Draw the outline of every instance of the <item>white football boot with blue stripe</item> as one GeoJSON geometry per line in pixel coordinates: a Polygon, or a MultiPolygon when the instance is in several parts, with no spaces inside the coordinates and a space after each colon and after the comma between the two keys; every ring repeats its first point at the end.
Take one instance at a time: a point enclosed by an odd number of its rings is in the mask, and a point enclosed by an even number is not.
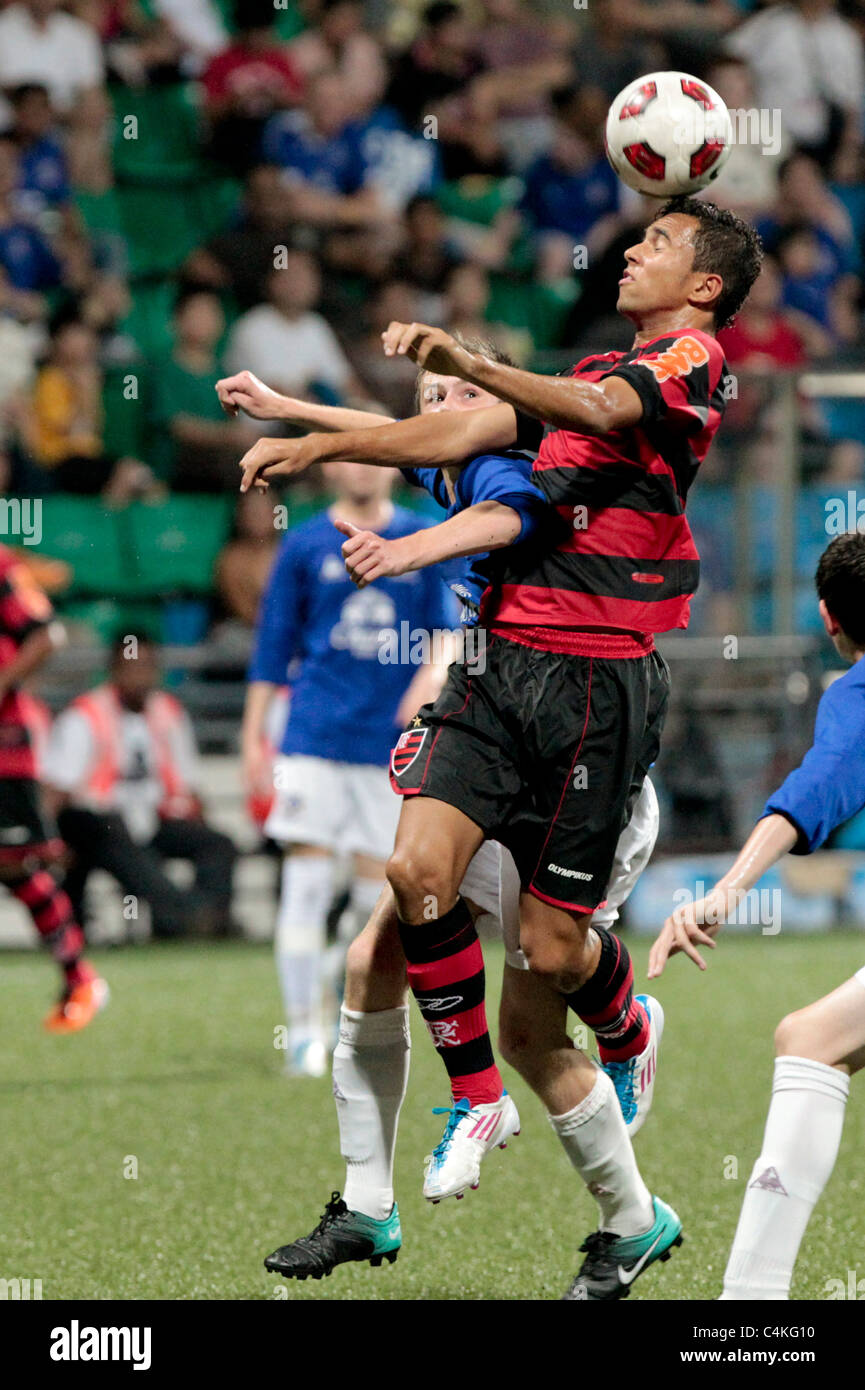
{"type": "Polygon", "coordinates": [[[626,1061],[600,1062],[601,1066],[613,1083],[629,1133],[633,1137],[645,1122],[652,1104],[658,1053],[664,1027],[664,1010],[657,1000],[647,995],[639,995],[635,998],[644,1008],[649,1018],[649,1038],[645,1049],[635,1057],[626,1061]]]}
{"type": "Polygon", "coordinates": [[[442,1139],[425,1161],[423,1196],[434,1204],[447,1197],[462,1198],[467,1188],[475,1189],[479,1186],[481,1160],[495,1147],[505,1148],[509,1138],[520,1133],[520,1122],[516,1106],[505,1090],[498,1101],[471,1106],[468,1099],[462,1098],[450,1107],[435,1107],[432,1113],[449,1115],[442,1139]]]}

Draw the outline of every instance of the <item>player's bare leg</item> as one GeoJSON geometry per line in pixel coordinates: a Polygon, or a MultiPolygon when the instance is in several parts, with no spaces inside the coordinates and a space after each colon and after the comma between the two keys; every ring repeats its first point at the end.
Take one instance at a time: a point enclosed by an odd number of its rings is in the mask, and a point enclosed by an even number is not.
{"type": "Polygon", "coordinates": [[[520,941],[531,970],[565,998],[569,1006],[596,1036],[602,1066],[613,1083],[625,1119],[632,1136],[642,1127],[651,1105],[658,1048],[665,1018],[658,1002],[648,996],[633,996],[634,975],[629,953],[623,941],[595,922],[592,915],[569,911],[554,906],[527,892],[520,899],[520,941]]]}
{"type": "Polygon", "coordinates": [[[410,1050],[406,970],[392,890],[385,886],[365,928],[349,947],[346,964],[345,996],[340,1013],[340,1035],[333,1059],[333,1087],[346,1173],[342,1197],[334,1191],[318,1226],[308,1236],[275,1250],[265,1261],[265,1268],[291,1278],[321,1278],[339,1264],[352,1261],[394,1262],[401,1244],[399,1215],[393,1193],[393,1163],[398,1120],[408,1081],[410,1050]]]}
{"type": "MultiPolygon", "coordinates": [[[[563,995],[538,973],[506,967],[500,1018],[499,1049],[540,1098],[569,1159],[598,1203],[600,1214],[599,1229],[580,1246],[587,1256],[565,1298],[582,1301],[611,1301],[628,1296],[632,1282],[654,1261],[667,1259],[672,1246],[681,1243],[681,1221],[670,1207],[649,1193],[638,1170],[629,1135],[610,1078],[573,1045],[567,1031],[567,1003],[563,995]]],[[[575,965],[577,957],[569,955],[568,960],[575,965]]]]}
{"type": "Polygon", "coordinates": [[[788,1299],[794,1265],[811,1213],[833,1170],[839,1148],[851,1075],[865,1067],[865,971],[860,972],[826,997],[784,1018],[775,1033],[776,1055],[772,1096],[761,1151],[749,1180],[725,1276],[722,1300],[781,1301],[788,1299]]]}

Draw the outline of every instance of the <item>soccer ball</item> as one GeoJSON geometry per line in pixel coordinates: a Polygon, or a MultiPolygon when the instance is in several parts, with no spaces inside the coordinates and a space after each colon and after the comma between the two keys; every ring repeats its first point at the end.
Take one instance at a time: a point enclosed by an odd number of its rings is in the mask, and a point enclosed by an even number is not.
{"type": "Polygon", "coordinates": [[[694,193],[716,179],[730,154],[733,131],[730,115],[722,99],[707,83],[686,73],[666,71],[648,74],[629,83],[614,100],[607,115],[605,144],[608,160],[618,176],[629,186],[642,193],[660,197],[694,193]]]}

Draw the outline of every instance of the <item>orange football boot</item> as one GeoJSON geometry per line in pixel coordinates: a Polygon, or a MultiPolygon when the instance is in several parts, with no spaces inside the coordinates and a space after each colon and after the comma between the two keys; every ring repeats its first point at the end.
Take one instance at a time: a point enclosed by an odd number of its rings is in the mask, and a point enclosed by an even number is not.
{"type": "Polygon", "coordinates": [[[44,1020],[44,1028],[51,1033],[62,1034],[76,1032],[87,1026],[101,1009],[108,1003],[109,989],[106,981],[94,974],[92,977],[74,986],[66,992],[44,1020]]]}

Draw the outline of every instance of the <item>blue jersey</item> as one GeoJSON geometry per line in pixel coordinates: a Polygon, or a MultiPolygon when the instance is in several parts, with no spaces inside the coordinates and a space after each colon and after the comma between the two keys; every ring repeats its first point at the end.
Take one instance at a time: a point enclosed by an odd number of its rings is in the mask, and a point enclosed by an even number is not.
{"type": "Polygon", "coordinates": [[[40,233],[25,222],[13,222],[0,229],[0,268],[12,288],[25,291],[42,291],[56,286],[60,280],[60,266],[49,246],[40,233]]]}
{"type": "MultiPolygon", "coordinates": [[[[448,519],[471,506],[490,499],[511,507],[520,516],[521,528],[512,545],[520,545],[535,538],[542,524],[553,519],[550,507],[531,479],[534,454],[504,451],[501,455],[482,454],[473,458],[463,467],[454,484],[455,500],[450,499],[442,470],[437,468],[408,469],[402,470],[406,479],[427,490],[446,511],[448,519]]],[[[448,583],[462,603],[461,621],[468,626],[477,625],[481,597],[486,589],[496,581],[502,551],[481,553],[455,562],[448,569],[448,583]]]]}
{"type": "Polygon", "coordinates": [[[865,807],[865,660],[863,656],[845,675],[834,682],[823,695],[818,708],[814,743],[798,768],[792,772],[767,802],[762,815],[777,813],[786,817],[800,833],[792,853],[806,854],[818,848],[832,831],[865,807]]]}
{"type": "MultiPolygon", "coordinates": [[[[304,754],[341,762],[386,765],[394,739],[398,705],[417,668],[411,664],[383,660],[382,632],[452,630],[456,616],[436,568],[380,579],[359,591],[346,571],[340,548],[345,539],[325,512],[287,533],[275,562],[258,615],[255,648],[247,679],[286,684],[289,665],[294,664],[290,714],[280,750],[286,754],[304,754]]],[[[389,525],[380,533],[389,540],[417,531],[417,515],[396,507],[389,525]]]]}
{"type": "Polygon", "coordinates": [[[262,154],[265,161],[275,164],[290,172],[297,178],[330,193],[348,195],[357,191],[363,186],[365,170],[355,130],[349,125],[329,136],[323,136],[314,130],[305,112],[297,110],[279,113],[270,119],[264,129],[262,141],[262,154]]]}

